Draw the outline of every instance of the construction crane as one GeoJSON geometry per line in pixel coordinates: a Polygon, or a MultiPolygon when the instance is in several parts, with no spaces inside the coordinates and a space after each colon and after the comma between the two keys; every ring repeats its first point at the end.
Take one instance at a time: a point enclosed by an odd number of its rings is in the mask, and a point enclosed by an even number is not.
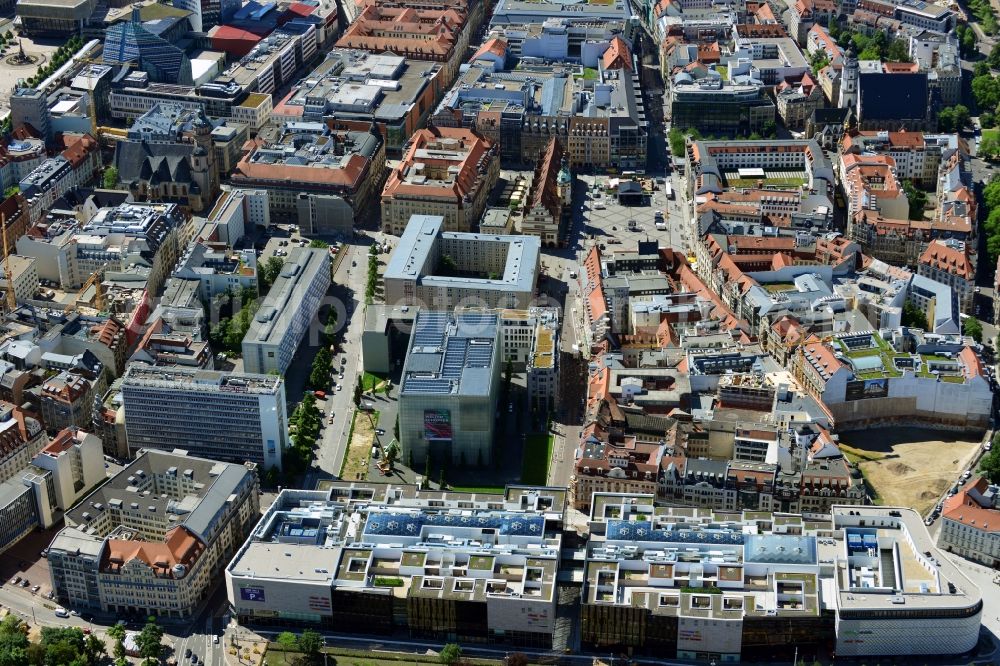
{"type": "Polygon", "coordinates": [[[7,233],[6,218],[5,214],[0,213],[0,227],[2,227],[4,262],[4,275],[6,282],[6,303],[8,312],[13,312],[17,309],[16,297],[14,289],[13,274],[11,266],[10,256],[7,233]]]}
{"type": "Polygon", "coordinates": [[[96,110],[96,94],[92,82],[92,73],[90,69],[90,65],[106,65],[110,66],[119,65],[126,67],[138,66],[138,62],[133,60],[120,63],[107,63],[103,62],[103,58],[98,59],[92,58],[80,58],[79,61],[83,63],[88,69],[86,75],[88,83],[88,94],[89,100],[88,109],[88,113],[91,123],[91,132],[95,139],[99,139],[103,129],[98,126],[96,110]]]}
{"type": "Polygon", "coordinates": [[[67,310],[71,311],[77,309],[80,300],[88,288],[93,285],[95,287],[94,306],[98,311],[103,311],[106,305],[102,282],[104,275],[105,266],[102,266],[90,276],[78,292],[74,301],[67,310]]]}

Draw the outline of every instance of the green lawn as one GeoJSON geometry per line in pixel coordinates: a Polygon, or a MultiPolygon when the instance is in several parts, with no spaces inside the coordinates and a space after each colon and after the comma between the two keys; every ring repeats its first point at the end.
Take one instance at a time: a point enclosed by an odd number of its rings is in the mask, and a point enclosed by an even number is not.
{"type": "Polygon", "coordinates": [[[362,376],[362,391],[367,392],[371,391],[380,393],[386,391],[385,379],[371,373],[364,372],[362,376]],[[375,389],[377,385],[379,388],[375,389]]]}
{"type": "Polygon", "coordinates": [[[757,186],[758,182],[763,181],[763,186],[772,188],[781,187],[797,188],[809,181],[804,177],[781,178],[764,176],[764,178],[726,178],[726,184],[732,188],[752,188],[757,186]]]}
{"type": "Polygon", "coordinates": [[[550,434],[536,434],[527,437],[523,454],[522,465],[521,483],[529,485],[545,485],[547,481],[547,472],[552,456],[554,437],[550,434]]]}
{"type": "Polygon", "coordinates": [[[981,134],[981,141],[985,141],[989,137],[991,137],[995,140],[1000,140],[1000,129],[996,128],[991,128],[989,129],[982,129],[981,134]]]}

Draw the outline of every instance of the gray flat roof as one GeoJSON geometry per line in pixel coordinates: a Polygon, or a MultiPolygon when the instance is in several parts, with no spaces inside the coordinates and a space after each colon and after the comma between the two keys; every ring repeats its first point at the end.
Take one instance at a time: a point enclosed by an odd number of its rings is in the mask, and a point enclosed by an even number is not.
{"type": "Polygon", "coordinates": [[[422,311],[417,314],[403,371],[402,394],[455,394],[484,396],[490,393],[494,366],[498,361],[496,350],[499,316],[492,312],[465,312],[457,314],[422,311]]]}
{"type": "Polygon", "coordinates": [[[533,290],[535,275],[538,269],[541,246],[540,238],[534,236],[449,232],[441,231],[444,223],[443,217],[431,215],[412,215],[397,246],[390,259],[384,275],[385,279],[414,280],[425,286],[524,292],[533,290]],[[504,274],[498,279],[478,279],[461,276],[451,277],[422,273],[441,239],[467,243],[500,243],[508,245],[504,274]]]}
{"type": "Polygon", "coordinates": [[[269,341],[280,341],[294,318],[300,315],[299,308],[318,271],[328,269],[328,252],[324,249],[306,247],[291,249],[279,275],[271,287],[254,318],[243,340],[244,343],[265,343],[269,341]]]}

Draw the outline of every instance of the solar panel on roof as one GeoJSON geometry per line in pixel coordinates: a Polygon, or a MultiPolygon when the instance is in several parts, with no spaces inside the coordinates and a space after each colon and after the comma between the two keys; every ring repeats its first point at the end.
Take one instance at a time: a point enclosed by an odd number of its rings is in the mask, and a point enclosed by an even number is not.
{"type": "Polygon", "coordinates": [[[742,545],[744,541],[744,534],[723,530],[668,530],[653,527],[649,521],[638,521],[610,520],[607,525],[607,540],[613,540],[662,542],[675,543],[706,543],[730,545],[742,545]]]}

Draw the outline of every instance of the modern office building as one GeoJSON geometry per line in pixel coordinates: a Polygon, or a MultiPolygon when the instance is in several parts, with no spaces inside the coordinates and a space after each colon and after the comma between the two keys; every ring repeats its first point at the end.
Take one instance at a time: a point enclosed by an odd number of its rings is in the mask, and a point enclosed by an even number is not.
{"type": "Polygon", "coordinates": [[[327,53],[326,59],[305,78],[294,84],[291,91],[274,109],[275,118],[324,123],[336,130],[367,131],[374,125],[383,136],[387,153],[399,158],[403,147],[424,124],[441,91],[441,64],[405,58],[387,53],[375,54],[363,50],[334,48],[327,53]]]}
{"type": "Polygon", "coordinates": [[[669,94],[671,125],[684,129],[694,128],[702,132],[734,136],[763,132],[764,124],[775,122],[775,105],[769,96],[757,70],[751,67],[748,58],[738,62],[731,62],[728,68],[686,68],[674,75],[669,94]]]}
{"type": "Polygon", "coordinates": [[[557,580],[566,492],[561,488],[508,486],[503,495],[430,491],[407,485],[336,481],[322,491],[283,490],[226,569],[226,587],[231,610],[240,623],[295,626],[313,624],[340,632],[383,634],[404,631],[414,638],[472,643],[505,643],[542,649],[552,649],[558,596],[557,580]]]}
{"type": "Polygon", "coordinates": [[[131,450],[148,449],[170,450],[180,447],[194,455],[235,462],[250,461],[264,468],[281,468],[282,454],[287,445],[287,420],[284,382],[281,377],[249,374],[226,373],[194,368],[171,367],[165,368],[134,364],[128,368],[121,385],[126,435],[131,450]]]}
{"type": "Polygon", "coordinates": [[[62,606],[86,612],[100,612],[120,617],[153,615],[171,619],[191,619],[214,588],[226,565],[259,518],[259,488],[254,463],[230,464],[191,456],[187,451],[143,451],[135,460],[65,514],[65,525],[49,546],[48,559],[53,594],[62,606]]]}
{"type": "MultiPolygon", "coordinates": [[[[561,142],[566,152],[570,168],[633,170],[645,169],[647,154],[647,121],[642,101],[639,79],[630,62],[610,47],[602,55],[596,78],[584,75],[581,65],[565,62],[519,62],[517,71],[497,71],[491,62],[475,61],[461,72],[456,83],[444,96],[432,115],[432,121],[438,127],[463,127],[472,129],[499,146],[501,159],[506,163],[519,164],[536,162],[543,154],[553,136],[561,142]]],[[[548,3],[522,3],[526,6],[544,6],[548,3]]]]}
{"type": "Polygon", "coordinates": [[[287,369],[299,345],[311,330],[318,335],[319,327],[313,324],[331,282],[329,253],[326,249],[308,248],[292,248],[279,275],[271,287],[242,342],[244,371],[262,373],[276,372],[282,376],[287,369]]]}
{"type": "Polygon", "coordinates": [[[386,303],[393,305],[417,305],[448,311],[458,306],[525,309],[530,305],[539,273],[540,241],[536,236],[499,235],[449,232],[442,231],[443,217],[431,215],[414,215],[410,219],[383,275],[386,303]]]}
{"type": "Polygon", "coordinates": [[[415,318],[399,392],[399,433],[403,459],[411,460],[418,470],[429,456],[432,464],[454,466],[481,466],[490,464],[493,459],[495,425],[501,416],[497,404],[499,389],[501,360],[499,352],[499,318],[495,313],[468,311],[454,313],[421,310],[415,318]]]}
{"type": "Polygon", "coordinates": [[[467,128],[434,128],[420,130],[412,137],[401,161],[390,173],[382,193],[382,232],[401,236],[412,215],[441,215],[444,219],[444,228],[448,231],[469,232],[485,211],[488,197],[499,176],[500,162],[498,145],[467,128]]]}
{"type": "Polygon", "coordinates": [[[66,3],[59,0],[23,0],[16,3],[16,13],[26,34],[33,36],[46,36],[68,38],[79,33],[86,20],[91,16],[97,4],[96,0],[72,0],[66,3]]]}
{"type": "Polygon", "coordinates": [[[746,660],[780,660],[833,646],[838,657],[961,655],[977,645],[983,604],[980,590],[945,556],[937,551],[919,515],[912,510],[881,507],[834,507],[829,516],[808,519],[798,515],[763,512],[721,512],[679,507],[654,507],[652,495],[596,494],[592,505],[581,613],[582,645],[600,652],[621,650],[722,663],[746,660]]]}
{"type": "Polygon", "coordinates": [[[131,21],[119,23],[107,28],[102,55],[105,64],[123,64],[128,63],[149,74],[150,80],[159,84],[193,84],[191,62],[184,51],[162,37],[147,30],[141,19],[139,6],[134,6],[131,21]]]}

